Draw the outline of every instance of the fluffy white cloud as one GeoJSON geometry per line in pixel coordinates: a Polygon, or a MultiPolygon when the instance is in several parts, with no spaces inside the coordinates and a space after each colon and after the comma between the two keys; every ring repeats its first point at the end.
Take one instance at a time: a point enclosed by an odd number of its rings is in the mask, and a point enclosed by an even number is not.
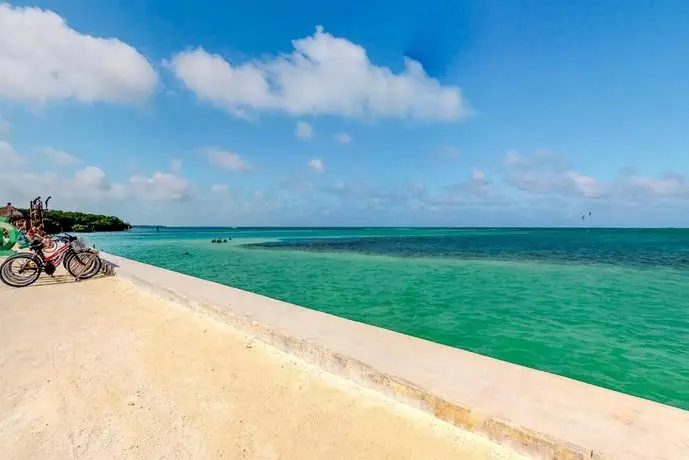
{"type": "Polygon", "coordinates": [[[418,62],[406,58],[404,70],[397,74],[385,67],[371,63],[364,48],[345,39],[332,36],[319,26],[314,35],[293,41],[294,51],[288,54],[238,63],[230,63],[218,54],[212,54],[200,48],[175,54],[167,64],[181,82],[201,99],[213,102],[237,115],[245,116],[247,110],[264,111],[282,111],[292,115],[323,114],[351,117],[411,118],[442,121],[455,121],[470,114],[459,88],[455,86],[444,86],[437,80],[429,77],[418,62]]]}
{"type": "Polygon", "coordinates": [[[182,164],[183,164],[181,159],[172,159],[171,162],[170,167],[173,173],[178,174],[179,174],[182,168],[182,164]]]}
{"type": "Polygon", "coordinates": [[[593,177],[583,175],[573,169],[562,157],[546,152],[542,152],[532,155],[526,156],[510,150],[505,156],[504,162],[507,168],[505,179],[506,183],[524,193],[534,195],[556,195],[568,197],[591,198],[600,198],[603,194],[603,186],[593,177]]]}
{"type": "Polygon", "coordinates": [[[587,198],[597,198],[601,196],[601,186],[596,179],[588,176],[585,176],[573,171],[569,171],[565,173],[563,178],[567,181],[567,184],[576,190],[581,193],[581,195],[587,198]]]}
{"type": "Polygon", "coordinates": [[[5,141],[0,141],[0,167],[9,168],[13,168],[23,164],[24,160],[22,156],[17,153],[14,148],[11,144],[5,141]]]}
{"type": "Polygon", "coordinates": [[[674,173],[663,175],[659,177],[651,177],[645,176],[630,168],[623,168],[620,172],[618,179],[607,187],[606,195],[612,201],[618,204],[639,207],[648,207],[653,206],[658,207],[671,205],[689,204],[689,178],[685,175],[674,173]]]}
{"type": "MultiPolygon", "coordinates": [[[[433,213],[450,220],[461,218],[459,212],[492,213],[493,224],[502,225],[508,223],[516,225],[542,224],[544,218],[559,225],[571,225],[580,221],[581,211],[594,209],[596,226],[615,222],[605,220],[608,215],[621,215],[623,209],[635,208],[658,213],[683,210],[689,212],[689,177],[675,174],[654,178],[641,175],[634,171],[627,171],[615,179],[605,181],[577,171],[562,157],[547,153],[526,155],[510,152],[505,158],[505,169],[489,175],[483,168],[469,171],[467,179],[448,186],[430,187],[418,182],[382,185],[363,181],[336,182],[326,187],[315,187],[311,184],[283,185],[283,191],[297,197],[302,207],[307,206],[317,212],[318,207],[345,212],[375,210],[381,213],[395,213],[423,218],[424,213],[433,213]]],[[[466,220],[467,225],[476,224],[466,220]]]]}
{"type": "Polygon", "coordinates": [[[348,144],[352,142],[353,140],[352,136],[347,133],[343,132],[342,133],[338,133],[334,136],[336,141],[342,144],[348,144]]]}
{"type": "Polygon", "coordinates": [[[252,169],[251,165],[244,161],[238,154],[215,148],[206,148],[204,152],[208,158],[209,162],[213,165],[232,171],[251,171],[252,169]]]}
{"type": "Polygon", "coordinates": [[[75,172],[74,177],[75,183],[85,187],[86,189],[97,190],[105,192],[111,190],[111,185],[107,179],[105,173],[100,168],[92,166],[88,166],[75,172]]]}
{"type": "Polygon", "coordinates": [[[39,194],[53,197],[53,203],[60,203],[60,206],[72,209],[83,207],[98,212],[98,207],[110,203],[140,203],[144,201],[158,202],[183,201],[193,198],[193,188],[187,179],[170,173],[156,172],[149,176],[134,175],[126,182],[111,182],[100,168],[93,166],[88,166],[78,170],[72,175],[62,175],[55,172],[38,172],[19,170],[7,173],[0,173],[0,195],[13,202],[26,202],[39,194]]]}
{"type": "Polygon", "coordinates": [[[151,94],[157,83],[157,73],[145,58],[131,46],[115,38],[103,38],[82,34],[70,28],[62,17],[51,11],[28,7],[13,7],[6,3],[0,3],[0,97],[12,99],[43,102],[53,99],[73,98],[81,102],[90,103],[99,101],[133,103],[141,100],[151,94]]]}
{"type": "Polygon", "coordinates": [[[55,164],[59,166],[68,166],[76,164],[80,161],[78,158],[66,152],[49,147],[42,147],[38,149],[41,153],[47,157],[55,164]]]}
{"type": "MultiPolygon", "coordinates": [[[[194,184],[178,174],[158,171],[148,175],[138,174],[124,180],[112,180],[99,167],[87,166],[71,174],[29,171],[30,164],[9,143],[0,141],[0,161],[12,158],[18,161],[15,168],[0,168],[0,199],[23,204],[36,195],[53,196],[53,204],[58,207],[116,214],[136,222],[171,222],[182,225],[192,220],[203,224],[232,225],[342,224],[357,222],[363,225],[484,225],[540,225],[544,224],[569,225],[580,222],[581,211],[593,210],[593,225],[607,225],[621,222],[643,224],[651,215],[655,225],[688,223],[684,216],[689,215],[689,177],[677,174],[652,177],[625,168],[613,180],[601,180],[575,170],[561,157],[550,154],[523,155],[513,152],[505,156],[504,169],[466,171],[464,180],[446,186],[415,181],[381,184],[364,180],[339,181],[325,186],[305,169],[296,175],[287,175],[276,191],[270,187],[262,191],[234,185],[231,192],[228,186],[218,183],[204,189],[213,193],[197,193],[194,184]],[[319,217],[327,214],[334,220],[320,221],[319,217]],[[474,221],[472,216],[483,216],[486,220],[474,221]],[[218,217],[217,206],[223,210],[223,217],[218,217]]],[[[216,151],[224,155],[214,158],[219,163],[233,168],[239,165],[230,152],[216,151]]],[[[314,174],[325,171],[322,159],[314,158],[307,163],[314,174]]]]}
{"type": "Polygon", "coordinates": [[[309,140],[313,137],[313,126],[306,122],[300,121],[296,124],[295,135],[299,138],[309,140]]]}
{"type": "Polygon", "coordinates": [[[150,176],[136,175],[131,177],[129,181],[129,185],[132,192],[137,196],[142,196],[149,199],[159,201],[183,201],[191,198],[192,190],[190,182],[186,179],[175,174],[160,172],[155,172],[150,176]]]}
{"type": "Polygon", "coordinates": [[[323,163],[321,159],[311,159],[308,163],[308,167],[315,172],[320,173],[324,172],[325,168],[323,163]]]}
{"type": "Polygon", "coordinates": [[[0,178],[0,194],[10,197],[11,201],[26,202],[39,194],[46,196],[51,195],[54,201],[73,203],[99,201],[114,199],[123,199],[127,196],[125,187],[120,184],[111,184],[107,179],[104,172],[96,167],[90,166],[77,171],[71,176],[65,176],[52,172],[43,172],[39,173],[29,171],[17,172],[0,178]]]}
{"type": "Polygon", "coordinates": [[[603,180],[578,172],[562,157],[548,153],[538,153],[534,155],[523,155],[513,151],[505,156],[504,184],[519,191],[516,204],[524,204],[532,208],[545,207],[555,208],[556,212],[565,212],[567,208],[594,207],[605,209],[608,214],[620,213],[622,209],[633,207],[651,212],[665,212],[672,208],[675,214],[679,208],[689,212],[689,178],[685,175],[675,173],[654,177],[645,176],[630,168],[622,168],[618,176],[611,180],[603,180]]]}
{"type": "Polygon", "coordinates": [[[662,196],[684,196],[688,194],[689,190],[689,183],[685,176],[677,175],[676,174],[661,178],[653,179],[635,174],[628,178],[630,184],[637,187],[644,189],[654,194],[662,196]]]}
{"type": "Polygon", "coordinates": [[[474,208],[481,208],[485,210],[506,209],[510,206],[509,202],[500,190],[493,182],[483,170],[475,169],[470,172],[468,179],[459,182],[443,188],[441,193],[433,195],[429,194],[426,196],[425,203],[430,210],[434,212],[451,211],[459,209],[474,208]]]}

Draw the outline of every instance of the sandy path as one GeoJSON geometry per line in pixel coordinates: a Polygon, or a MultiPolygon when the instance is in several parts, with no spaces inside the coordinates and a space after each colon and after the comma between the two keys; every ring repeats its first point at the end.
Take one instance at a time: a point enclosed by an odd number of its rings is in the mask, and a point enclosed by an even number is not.
{"type": "Polygon", "coordinates": [[[175,304],[155,299],[112,277],[78,283],[51,284],[15,290],[0,285],[0,450],[2,459],[131,458],[154,459],[204,459],[208,458],[253,459],[510,459],[519,457],[483,438],[455,428],[373,392],[323,372],[210,319],[175,304]]]}

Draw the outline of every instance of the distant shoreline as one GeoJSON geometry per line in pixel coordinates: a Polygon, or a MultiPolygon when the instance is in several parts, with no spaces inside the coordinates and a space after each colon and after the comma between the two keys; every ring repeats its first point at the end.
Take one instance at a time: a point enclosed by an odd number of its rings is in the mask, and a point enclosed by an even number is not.
{"type": "Polygon", "coordinates": [[[332,227],[304,226],[300,227],[296,226],[190,226],[182,225],[178,226],[148,225],[132,225],[132,229],[138,228],[143,229],[147,228],[174,229],[206,229],[239,230],[348,230],[461,230],[572,230],[580,231],[585,230],[646,230],[650,231],[665,230],[689,230],[689,227],[608,227],[604,226],[578,227],[528,227],[506,226],[469,226],[465,227],[441,226],[338,226],[332,227]]]}

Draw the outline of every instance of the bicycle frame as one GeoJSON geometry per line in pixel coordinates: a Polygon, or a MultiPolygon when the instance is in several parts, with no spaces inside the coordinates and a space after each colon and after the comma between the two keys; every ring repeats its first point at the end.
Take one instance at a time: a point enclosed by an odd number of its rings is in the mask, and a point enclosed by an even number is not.
{"type": "MultiPolygon", "coordinates": [[[[43,250],[33,251],[34,257],[35,258],[34,262],[39,262],[43,267],[44,270],[46,266],[51,266],[57,268],[64,258],[72,249],[70,243],[63,243],[53,252],[49,255],[44,254],[43,250]]],[[[52,272],[46,271],[47,274],[52,275],[52,272]]]]}
{"type": "Polygon", "coordinates": [[[39,251],[40,253],[36,254],[43,260],[44,266],[46,263],[50,263],[56,267],[57,267],[62,260],[65,254],[71,250],[70,246],[67,242],[57,248],[53,253],[47,256],[43,254],[43,251],[39,251]]]}

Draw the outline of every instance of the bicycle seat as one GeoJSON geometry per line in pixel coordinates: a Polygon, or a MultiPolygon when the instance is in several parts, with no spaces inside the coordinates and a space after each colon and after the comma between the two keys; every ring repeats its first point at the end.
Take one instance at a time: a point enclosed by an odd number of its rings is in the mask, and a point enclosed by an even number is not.
{"type": "Polygon", "coordinates": [[[45,248],[45,244],[42,240],[38,239],[34,239],[29,245],[29,248],[33,251],[39,251],[45,248]]]}

